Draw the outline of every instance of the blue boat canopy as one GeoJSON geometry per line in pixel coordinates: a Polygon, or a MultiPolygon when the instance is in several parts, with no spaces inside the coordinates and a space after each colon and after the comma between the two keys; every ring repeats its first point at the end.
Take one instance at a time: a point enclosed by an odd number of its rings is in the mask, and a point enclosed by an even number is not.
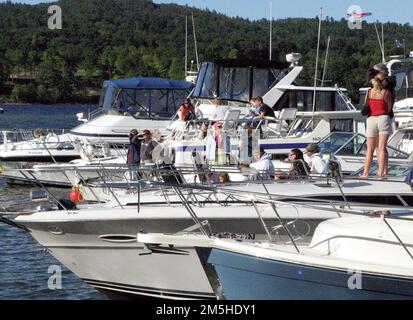
{"type": "Polygon", "coordinates": [[[189,90],[192,88],[193,84],[189,82],[177,80],[172,80],[163,78],[147,77],[142,78],[129,78],[114,80],[109,80],[104,82],[111,84],[115,87],[122,89],[126,89],[159,90],[189,90]]]}
{"type": "Polygon", "coordinates": [[[99,104],[105,113],[116,115],[129,115],[138,118],[164,118],[168,119],[172,117],[183,102],[184,98],[188,96],[193,87],[192,83],[184,81],[161,78],[146,77],[144,78],[129,78],[105,81],[103,85],[101,98],[99,104]]]}

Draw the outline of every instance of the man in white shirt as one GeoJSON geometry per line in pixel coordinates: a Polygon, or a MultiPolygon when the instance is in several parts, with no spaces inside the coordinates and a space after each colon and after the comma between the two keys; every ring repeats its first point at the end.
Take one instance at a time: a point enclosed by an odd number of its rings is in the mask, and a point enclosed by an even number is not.
{"type": "Polygon", "coordinates": [[[311,144],[307,146],[306,150],[306,154],[308,158],[307,162],[310,167],[310,172],[313,174],[326,174],[329,172],[328,167],[326,163],[322,158],[321,154],[319,152],[319,148],[317,144],[311,144]]]}
{"type": "Polygon", "coordinates": [[[270,154],[265,153],[264,149],[260,147],[259,155],[257,151],[255,157],[256,157],[258,161],[256,162],[251,163],[249,166],[259,172],[261,177],[263,180],[267,180],[272,179],[275,173],[275,169],[271,159],[272,158],[270,154]]]}

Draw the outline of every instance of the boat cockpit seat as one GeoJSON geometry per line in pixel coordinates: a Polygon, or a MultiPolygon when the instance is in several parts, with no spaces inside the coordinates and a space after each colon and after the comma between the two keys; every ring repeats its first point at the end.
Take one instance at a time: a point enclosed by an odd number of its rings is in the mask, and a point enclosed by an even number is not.
{"type": "Polygon", "coordinates": [[[328,163],[329,173],[329,175],[335,179],[340,182],[342,182],[343,176],[343,175],[340,163],[336,160],[332,159],[330,159],[328,163]]]}
{"type": "Polygon", "coordinates": [[[274,118],[273,122],[269,121],[267,127],[272,131],[280,136],[284,135],[289,136],[293,129],[296,125],[297,121],[296,115],[298,110],[295,108],[285,108],[280,111],[278,118],[274,118]]]}
{"type": "Polygon", "coordinates": [[[239,117],[240,119],[241,112],[240,110],[228,109],[226,113],[224,118],[223,125],[223,130],[228,133],[236,134],[238,123],[239,117]]]}

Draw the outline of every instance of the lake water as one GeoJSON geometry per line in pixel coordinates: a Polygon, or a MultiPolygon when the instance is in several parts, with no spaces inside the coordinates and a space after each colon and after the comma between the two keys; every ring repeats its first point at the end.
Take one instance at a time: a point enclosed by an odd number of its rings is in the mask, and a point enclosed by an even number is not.
{"type": "MultiPolygon", "coordinates": [[[[68,299],[74,300],[105,299],[103,295],[84,283],[49,254],[26,233],[11,227],[0,222],[0,299],[14,299],[47,300],[68,299]],[[52,274],[48,272],[50,266],[59,266],[62,271],[62,290],[49,290],[47,281],[52,274]]],[[[52,128],[57,129],[65,129],[72,128],[79,124],[76,117],[77,113],[95,109],[95,106],[65,105],[44,106],[40,105],[1,105],[6,110],[4,114],[0,114],[0,129],[52,128]]],[[[20,187],[9,187],[0,179],[0,206],[8,208],[23,209],[32,205],[29,200],[30,188],[20,187]]],[[[67,190],[58,192],[68,193],[67,190]]]]}

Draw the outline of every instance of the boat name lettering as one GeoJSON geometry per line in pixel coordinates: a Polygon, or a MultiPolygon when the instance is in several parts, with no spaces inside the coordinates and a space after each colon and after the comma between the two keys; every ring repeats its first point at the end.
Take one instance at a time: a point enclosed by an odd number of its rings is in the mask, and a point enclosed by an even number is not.
{"type": "Polygon", "coordinates": [[[237,240],[255,240],[256,238],[256,234],[250,233],[252,234],[238,234],[225,232],[221,232],[214,235],[218,238],[221,238],[237,240]]]}

